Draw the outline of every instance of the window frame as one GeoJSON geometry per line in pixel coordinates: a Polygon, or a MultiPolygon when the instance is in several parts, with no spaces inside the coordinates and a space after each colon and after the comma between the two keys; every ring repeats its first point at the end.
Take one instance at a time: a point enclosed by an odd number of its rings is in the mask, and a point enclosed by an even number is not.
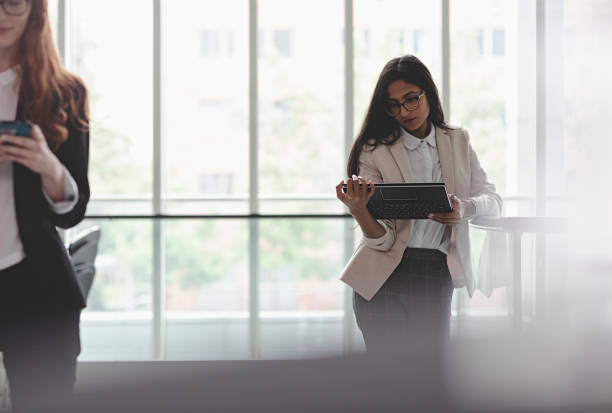
{"type": "MultiPolygon", "coordinates": [[[[88,219],[150,219],[153,231],[153,332],[153,360],[165,359],[164,308],[165,282],[163,257],[164,219],[198,218],[205,219],[212,217],[203,215],[176,216],[164,215],[162,202],[176,199],[162,195],[162,131],[161,54],[161,0],[153,0],[153,99],[153,182],[151,196],[143,199],[152,203],[152,214],[139,216],[118,214],[106,215],[87,214],[88,219]]],[[[259,215],[259,201],[267,199],[259,195],[258,178],[258,56],[260,28],[258,24],[258,0],[247,0],[249,12],[249,192],[247,201],[249,214],[236,216],[215,215],[214,219],[225,218],[229,219],[242,218],[249,219],[249,346],[251,359],[261,358],[260,333],[261,324],[258,295],[259,218],[272,218],[276,215],[259,215]]],[[[355,31],[353,21],[354,0],[339,0],[344,2],[344,83],[345,87],[344,112],[344,153],[347,160],[354,137],[354,44],[355,31]]],[[[545,91],[544,52],[538,54],[536,82],[537,88],[537,135],[537,181],[535,198],[520,196],[504,196],[505,201],[528,201],[538,213],[544,211],[546,199],[545,188],[546,171],[545,166],[545,91]]],[[[440,89],[445,112],[450,119],[450,66],[449,0],[441,0],[442,81],[440,89]]],[[[70,62],[69,38],[70,0],[57,0],[57,37],[58,48],[65,61],[70,62]]],[[[295,218],[344,219],[344,250],[345,260],[350,259],[354,244],[354,231],[351,216],[346,213],[340,214],[290,214],[281,216],[295,218]]],[[[344,316],[344,353],[355,351],[356,326],[352,309],[352,292],[345,285],[344,316]]],[[[537,40],[538,51],[543,51],[545,47],[544,23],[546,19],[545,0],[535,0],[537,12],[537,40]]],[[[94,195],[91,200],[126,202],[130,197],[123,196],[114,198],[102,195],[98,198],[94,195]]],[[[331,197],[305,197],[298,200],[335,200],[331,197]]],[[[295,196],[273,198],[279,201],[296,201],[295,196]]],[[[461,314],[462,302],[458,299],[456,313],[461,314]]],[[[216,201],[218,198],[202,196],[203,201],[216,201]]],[[[223,54],[223,43],[220,39],[221,44],[218,53],[223,54]]],[[[135,200],[142,201],[143,197],[136,195],[135,200]]],[[[290,33],[289,40],[291,49],[292,37],[290,33]]]]}

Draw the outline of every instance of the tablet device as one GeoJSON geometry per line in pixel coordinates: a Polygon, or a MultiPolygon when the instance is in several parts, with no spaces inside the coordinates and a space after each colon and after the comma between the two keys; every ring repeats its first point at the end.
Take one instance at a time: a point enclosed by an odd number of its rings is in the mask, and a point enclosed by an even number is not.
{"type": "MultiPolygon", "coordinates": [[[[444,183],[381,183],[375,185],[375,192],[368,202],[367,206],[373,217],[377,219],[427,219],[428,213],[445,213],[452,212],[452,209],[446,188],[444,183]]],[[[346,185],[343,185],[343,192],[346,192],[346,185]]]]}

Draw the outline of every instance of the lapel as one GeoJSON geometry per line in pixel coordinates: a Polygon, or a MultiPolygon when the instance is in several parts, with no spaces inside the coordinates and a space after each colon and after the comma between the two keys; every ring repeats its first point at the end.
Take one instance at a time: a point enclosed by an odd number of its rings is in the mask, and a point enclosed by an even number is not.
{"type": "MultiPolygon", "coordinates": [[[[27,176],[28,169],[21,165],[16,162],[13,162],[13,173],[14,191],[16,203],[21,193],[22,186],[21,182],[25,179],[26,174],[27,176]]],[[[15,119],[18,121],[23,121],[23,109],[21,103],[18,103],[16,117],[15,119]]]]}
{"type": "Polygon", "coordinates": [[[448,130],[436,127],[436,145],[437,145],[443,180],[446,185],[449,194],[455,194],[454,168],[450,133],[448,130]]]}
{"type": "Polygon", "coordinates": [[[18,121],[22,121],[25,119],[22,119],[23,115],[23,110],[22,106],[20,102],[18,102],[16,115],[16,119],[14,119],[18,121]]]}
{"type": "Polygon", "coordinates": [[[412,175],[412,171],[410,166],[402,138],[400,137],[396,142],[388,147],[392,157],[397,165],[400,171],[403,182],[408,182],[408,183],[413,181],[412,175]]]}

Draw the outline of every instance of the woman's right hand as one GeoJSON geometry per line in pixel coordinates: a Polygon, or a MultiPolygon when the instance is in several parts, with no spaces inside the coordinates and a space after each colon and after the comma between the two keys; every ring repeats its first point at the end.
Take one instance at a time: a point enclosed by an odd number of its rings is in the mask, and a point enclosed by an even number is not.
{"type": "Polygon", "coordinates": [[[346,194],[342,190],[345,181],[341,181],[336,187],[337,198],[347,206],[351,215],[355,217],[361,215],[367,211],[367,203],[374,193],[375,184],[371,180],[366,183],[366,180],[359,176],[353,175],[353,177],[348,179],[346,184],[347,186],[346,194]],[[368,191],[368,187],[371,189],[368,191]]]}

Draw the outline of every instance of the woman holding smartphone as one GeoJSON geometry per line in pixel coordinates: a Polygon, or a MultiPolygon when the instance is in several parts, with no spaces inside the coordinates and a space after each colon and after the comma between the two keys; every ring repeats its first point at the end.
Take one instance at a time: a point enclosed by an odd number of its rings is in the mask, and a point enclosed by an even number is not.
{"type": "Polygon", "coordinates": [[[440,344],[449,336],[450,304],[454,287],[466,286],[471,296],[474,286],[471,271],[468,220],[481,215],[499,215],[503,202],[488,179],[470,143],[467,131],[446,124],[437,89],[427,67],[415,56],[408,55],[393,59],[386,64],[377,82],[362,128],[353,145],[347,167],[348,177],[346,193],[342,192],[343,180],[336,188],[337,196],[348,208],[362,230],[363,237],[342,275],[342,280],[354,289],[353,301],[356,318],[369,351],[403,345],[406,340],[440,344]],[[376,183],[445,182],[453,212],[429,214],[427,220],[375,220],[366,207],[376,183]]]}
{"type": "Polygon", "coordinates": [[[15,410],[31,411],[38,401],[70,398],[75,380],[76,359],[80,351],[79,325],[80,313],[85,304],[71,262],[55,227],[70,228],[83,219],[90,194],[87,175],[88,163],[89,127],[86,89],[82,81],[64,68],[53,39],[49,21],[47,0],[1,0],[0,5],[0,120],[31,122],[31,137],[2,134],[0,141],[0,346],[11,392],[11,400],[15,410]]]}

